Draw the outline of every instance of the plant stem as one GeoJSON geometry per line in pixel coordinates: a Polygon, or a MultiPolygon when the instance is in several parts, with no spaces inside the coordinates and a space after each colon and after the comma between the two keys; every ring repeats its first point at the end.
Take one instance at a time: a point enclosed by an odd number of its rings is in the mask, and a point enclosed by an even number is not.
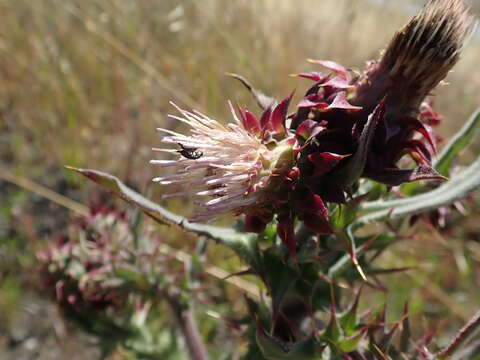
{"type": "Polygon", "coordinates": [[[459,332],[448,346],[444,349],[438,353],[438,359],[447,359],[455,353],[460,347],[474,332],[480,328],[480,311],[475,314],[475,315],[459,332]]]}
{"type": "Polygon", "coordinates": [[[177,299],[169,295],[166,295],[166,299],[174,315],[176,322],[182,333],[190,355],[191,360],[208,360],[208,354],[198,329],[196,321],[191,309],[182,305],[177,299]]]}

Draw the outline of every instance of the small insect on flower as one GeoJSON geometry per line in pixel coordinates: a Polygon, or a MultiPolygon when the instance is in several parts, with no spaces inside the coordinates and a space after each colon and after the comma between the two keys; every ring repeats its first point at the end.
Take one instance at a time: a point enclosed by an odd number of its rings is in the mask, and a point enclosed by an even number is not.
{"type": "Polygon", "coordinates": [[[199,148],[190,148],[186,147],[180,143],[177,144],[183,149],[176,151],[179,153],[185,158],[189,159],[194,160],[201,158],[203,156],[203,152],[199,150],[197,149],[199,148]]]}
{"type": "MultiPolygon", "coordinates": [[[[246,125],[247,115],[239,109],[243,120],[239,119],[231,103],[230,108],[234,121],[225,125],[196,111],[190,112],[175,106],[181,116],[170,115],[170,117],[189,126],[189,132],[183,134],[167,129],[158,129],[168,135],[162,138],[163,143],[177,146],[181,149],[157,148],[153,150],[167,153],[181,155],[176,159],[151,160],[152,164],[173,168],[174,172],[153,180],[163,185],[179,185],[183,187],[182,192],[172,192],[165,194],[163,198],[194,195],[203,199],[198,203],[205,211],[197,211],[191,221],[210,221],[227,214],[237,215],[250,212],[252,209],[263,208],[271,202],[272,196],[267,195],[272,178],[279,179],[280,166],[288,168],[285,164],[286,159],[293,159],[291,143],[286,139],[277,141],[276,146],[268,148],[259,134],[246,125]]],[[[260,123],[252,114],[248,113],[248,120],[256,125],[255,129],[260,129],[260,123]]]]}

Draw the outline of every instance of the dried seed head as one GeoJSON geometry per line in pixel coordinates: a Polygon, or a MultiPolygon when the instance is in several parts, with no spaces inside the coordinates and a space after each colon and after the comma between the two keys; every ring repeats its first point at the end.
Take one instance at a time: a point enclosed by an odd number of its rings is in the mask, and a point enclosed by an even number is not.
{"type": "Polygon", "coordinates": [[[461,51],[474,29],[475,22],[463,0],[429,0],[422,11],[410,20],[408,24],[395,34],[379,62],[370,64],[362,80],[358,86],[356,105],[360,105],[368,109],[373,106],[387,94],[387,111],[391,117],[399,117],[416,112],[422,101],[446,76],[459,59],[461,51]]]}
{"type": "Polygon", "coordinates": [[[459,59],[461,50],[474,27],[473,17],[469,13],[468,8],[462,0],[430,0],[421,13],[413,18],[405,27],[395,34],[386,51],[381,61],[381,66],[389,70],[390,76],[394,78],[404,79],[413,87],[417,88],[418,95],[425,96],[443,79],[459,59]]]}

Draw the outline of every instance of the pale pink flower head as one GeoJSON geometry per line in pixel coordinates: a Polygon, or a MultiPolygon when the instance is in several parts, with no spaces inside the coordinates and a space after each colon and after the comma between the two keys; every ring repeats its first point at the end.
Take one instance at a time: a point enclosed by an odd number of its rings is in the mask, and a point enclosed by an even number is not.
{"type": "Polygon", "coordinates": [[[179,112],[181,116],[168,116],[186,124],[190,127],[189,133],[184,135],[167,129],[157,129],[169,135],[163,137],[162,142],[173,146],[173,148],[154,148],[155,151],[166,152],[176,155],[176,159],[160,160],[152,160],[151,164],[175,168],[174,174],[156,178],[152,180],[163,185],[182,185],[183,191],[165,195],[164,197],[195,195],[200,200],[196,203],[204,209],[196,213],[191,221],[209,221],[228,214],[236,215],[254,213],[264,213],[272,199],[268,194],[277,188],[280,175],[292,168],[294,156],[293,147],[295,138],[288,136],[285,126],[286,113],[290,97],[283,101],[272,110],[267,110],[259,121],[252,113],[238,108],[239,117],[231,104],[230,106],[234,121],[225,125],[196,111],[190,112],[182,109],[172,103],[179,112]]]}

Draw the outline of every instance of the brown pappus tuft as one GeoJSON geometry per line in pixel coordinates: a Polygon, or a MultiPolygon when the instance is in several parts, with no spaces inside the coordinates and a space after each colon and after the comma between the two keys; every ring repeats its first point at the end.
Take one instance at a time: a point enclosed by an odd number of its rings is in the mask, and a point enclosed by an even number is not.
{"type": "Polygon", "coordinates": [[[414,17],[399,31],[393,37],[379,62],[370,64],[357,89],[357,95],[354,103],[368,109],[375,106],[379,99],[387,94],[387,105],[389,116],[395,118],[412,114],[418,111],[418,107],[424,99],[447,75],[460,58],[460,53],[466,41],[473,31],[475,22],[463,0],[429,0],[420,14],[414,17]]]}

